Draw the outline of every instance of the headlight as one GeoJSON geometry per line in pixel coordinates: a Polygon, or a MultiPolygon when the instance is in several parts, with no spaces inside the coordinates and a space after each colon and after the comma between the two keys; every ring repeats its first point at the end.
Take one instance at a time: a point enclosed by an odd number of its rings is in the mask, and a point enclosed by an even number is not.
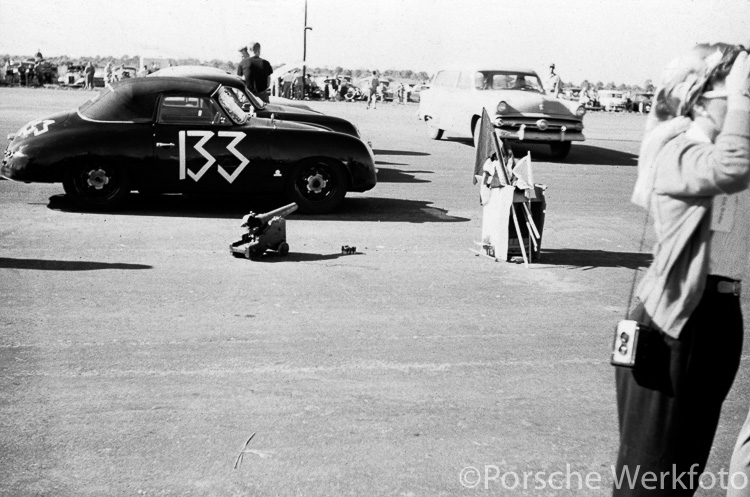
{"type": "Polygon", "coordinates": [[[586,113],[586,110],[584,106],[579,106],[576,110],[576,116],[581,117],[586,113]]]}
{"type": "Polygon", "coordinates": [[[545,131],[548,127],[548,123],[546,120],[542,119],[539,120],[535,122],[537,126],[540,131],[545,131]]]}
{"type": "Polygon", "coordinates": [[[497,112],[499,113],[503,113],[507,111],[508,107],[507,103],[504,101],[502,101],[498,103],[497,108],[497,112]]]}

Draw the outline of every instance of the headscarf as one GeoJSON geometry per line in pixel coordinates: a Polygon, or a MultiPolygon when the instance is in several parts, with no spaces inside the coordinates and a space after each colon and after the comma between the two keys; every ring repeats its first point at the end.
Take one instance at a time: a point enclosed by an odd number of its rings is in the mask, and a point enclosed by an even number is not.
{"type": "Polygon", "coordinates": [[[738,54],[745,50],[743,46],[720,43],[715,44],[701,44],[697,45],[687,53],[671,61],[663,71],[660,78],[654,98],[654,102],[646,126],[646,133],[661,123],[680,116],[688,116],[700,97],[714,81],[724,79],[729,72],[738,54]]]}
{"type": "Polygon", "coordinates": [[[654,97],[654,101],[646,123],[644,139],[641,148],[638,167],[639,171],[632,198],[633,202],[645,208],[649,205],[649,198],[654,185],[654,176],[656,164],[651,163],[655,152],[665,141],[686,130],[690,122],[690,114],[696,103],[704,92],[710,89],[713,83],[726,78],[738,54],[745,50],[743,46],[721,43],[697,45],[687,53],[671,61],[662,72],[654,97]]]}

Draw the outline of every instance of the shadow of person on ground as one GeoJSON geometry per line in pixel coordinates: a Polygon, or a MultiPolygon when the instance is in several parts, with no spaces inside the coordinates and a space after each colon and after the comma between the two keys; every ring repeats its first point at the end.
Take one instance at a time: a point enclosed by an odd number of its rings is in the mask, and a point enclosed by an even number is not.
{"type": "Polygon", "coordinates": [[[634,270],[648,267],[654,257],[649,253],[627,252],[613,252],[601,250],[569,249],[543,249],[539,263],[547,265],[572,266],[587,270],[590,269],[603,267],[612,268],[626,268],[634,270]]]}
{"type": "MultiPolygon", "coordinates": [[[[284,199],[257,196],[250,198],[244,196],[186,195],[176,194],[154,195],[143,195],[133,192],[121,209],[104,214],[114,215],[235,219],[239,220],[250,211],[257,213],[265,213],[287,204],[284,199]]],[[[439,222],[466,222],[470,219],[448,215],[447,210],[431,206],[432,202],[427,201],[386,198],[353,196],[345,198],[340,206],[332,213],[320,215],[305,215],[298,211],[290,215],[288,219],[296,219],[322,221],[350,221],[407,222],[416,223],[439,222]]],[[[53,195],[49,200],[48,208],[65,212],[86,212],[77,207],[66,195],[53,195]]]]}
{"type": "Polygon", "coordinates": [[[87,261],[69,261],[53,260],[33,259],[3,258],[0,258],[0,269],[15,269],[36,270],[59,271],[84,271],[109,269],[122,270],[133,270],[152,269],[153,267],[149,265],[121,263],[110,263],[87,261]]]}

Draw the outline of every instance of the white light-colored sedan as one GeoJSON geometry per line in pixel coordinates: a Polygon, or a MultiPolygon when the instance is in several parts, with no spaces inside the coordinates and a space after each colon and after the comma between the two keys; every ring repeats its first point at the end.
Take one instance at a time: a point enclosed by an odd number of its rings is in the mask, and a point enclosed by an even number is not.
{"type": "Polygon", "coordinates": [[[613,90],[599,90],[599,100],[601,107],[605,110],[610,112],[615,111],[622,111],[626,110],[627,100],[623,91],[613,90]]]}
{"type": "Polygon", "coordinates": [[[422,90],[418,117],[429,124],[431,138],[440,139],[445,131],[459,137],[473,137],[476,143],[483,109],[486,109],[500,137],[507,140],[549,144],[553,157],[564,158],[570,150],[572,141],[584,141],[582,117],[585,113],[584,107],[577,102],[548,97],[536,72],[529,69],[509,68],[505,69],[477,69],[441,70],[435,74],[429,89],[422,90]]]}

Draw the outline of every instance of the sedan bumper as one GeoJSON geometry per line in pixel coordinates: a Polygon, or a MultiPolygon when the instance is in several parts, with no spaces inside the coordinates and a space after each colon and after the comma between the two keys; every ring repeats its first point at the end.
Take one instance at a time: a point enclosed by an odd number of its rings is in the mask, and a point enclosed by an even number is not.
{"type": "Polygon", "coordinates": [[[518,128],[509,129],[505,128],[497,128],[499,137],[505,139],[532,142],[558,142],[585,141],[585,137],[581,131],[573,129],[569,130],[564,127],[560,129],[542,131],[535,129],[528,129],[523,125],[518,128]]]}

